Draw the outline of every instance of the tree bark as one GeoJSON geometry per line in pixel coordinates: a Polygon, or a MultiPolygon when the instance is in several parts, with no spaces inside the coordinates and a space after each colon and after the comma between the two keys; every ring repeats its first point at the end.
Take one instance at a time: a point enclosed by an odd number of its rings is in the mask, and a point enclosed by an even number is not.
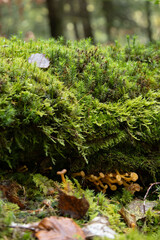
{"type": "MultiPolygon", "coordinates": [[[[77,25],[77,21],[76,21],[73,19],[74,30],[75,34],[77,40],[80,39],[79,33],[77,25]]],[[[70,5],[71,9],[71,14],[72,16],[76,15],[76,12],[74,6],[74,1],[76,0],[69,0],[70,5]]]]}
{"type": "Polygon", "coordinates": [[[55,38],[56,38],[63,35],[63,0],[46,0],[48,10],[50,26],[51,36],[55,38]]]}
{"type": "Polygon", "coordinates": [[[82,21],[84,32],[84,37],[87,38],[91,37],[93,40],[94,43],[94,38],[92,30],[90,18],[89,13],[87,10],[87,5],[86,0],[79,0],[80,11],[82,12],[82,21]]]}
{"type": "Polygon", "coordinates": [[[149,1],[146,1],[145,5],[146,3],[146,8],[147,22],[148,23],[147,30],[149,42],[150,40],[152,43],[153,39],[152,29],[151,20],[151,7],[149,6],[151,6],[149,1]]]}
{"type": "Polygon", "coordinates": [[[114,5],[112,1],[113,0],[103,0],[103,10],[106,20],[106,31],[109,43],[110,42],[114,41],[113,40],[111,32],[111,29],[113,25],[114,15],[114,5]]]}

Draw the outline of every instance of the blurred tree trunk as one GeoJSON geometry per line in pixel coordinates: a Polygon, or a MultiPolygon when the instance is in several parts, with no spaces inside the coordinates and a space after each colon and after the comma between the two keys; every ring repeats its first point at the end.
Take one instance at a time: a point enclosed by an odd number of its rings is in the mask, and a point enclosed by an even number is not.
{"type": "MultiPolygon", "coordinates": [[[[0,37],[2,34],[2,27],[1,23],[0,24],[0,37]]],[[[0,11],[0,22],[1,22],[1,18],[2,18],[1,13],[1,8],[0,11]]]]}
{"type": "Polygon", "coordinates": [[[108,41],[110,42],[114,41],[113,40],[111,32],[111,29],[113,25],[114,15],[114,5],[112,0],[103,0],[103,5],[102,3],[103,10],[106,20],[107,24],[106,22],[106,32],[108,37],[108,41]]]}
{"type": "Polygon", "coordinates": [[[46,0],[49,16],[50,28],[51,32],[51,36],[56,38],[63,35],[63,0],[46,0]]]}
{"type": "Polygon", "coordinates": [[[146,4],[146,8],[147,22],[148,23],[147,30],[149,41],[153,41],[152,29],[151,22],[151,5],[149,1],[145,1],[147,2],[144,4],[146,4]]]}
{"type": "Polygon", "coordinates": [[[93,40],[94,43],[94,38],[92,30],[90,18],[89,13],[87,10],[87,4],[86,0],[79,0],[80,13],[82,21],[84,32],[84,37],[86,38],[91,37],[93,40]]]}
{"type": "Polygon", "coordinates": [[[74,4],[75,0],[69,0],[69,2],[71,9],[71,15],[73,15],[73,20],[72,20],[74,28],[75,35],[77,40],[80,39],[79,33],[78,29],[77,22],[75,19],[75,17],[76,13],[74,4]]]}

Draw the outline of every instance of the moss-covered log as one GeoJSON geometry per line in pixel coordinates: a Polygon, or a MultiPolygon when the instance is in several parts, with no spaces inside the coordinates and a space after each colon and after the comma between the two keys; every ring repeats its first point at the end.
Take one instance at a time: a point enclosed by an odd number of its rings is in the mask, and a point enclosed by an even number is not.
{"type": "Polygon", "coordinates": [[[0,158],[1,166],[15,168],[23,164],[37,168],[44,161],[52,161],[59,168],[65,166],[74,171],[85,169],[97,171],[112,171],[116,168],[122,170],[144,171],[150,173],[153,177],[158,176],[160,165],[160,59],[160,42],[153,45],[141,45],[133,41],[123,48],[117,44],[108,46],[93,46],[89,40],[82,40],[78,42],[66,42],[62,39],[56,40],[52,39],[45,41],[41,40],[26,42],[13,36],[10,40],[0,37],[0,139],[0,158]],[[41,69],[34,65],[29,63],[28,58],[34,53],[43,53],[51,61],[48,70],[41,69]]]}

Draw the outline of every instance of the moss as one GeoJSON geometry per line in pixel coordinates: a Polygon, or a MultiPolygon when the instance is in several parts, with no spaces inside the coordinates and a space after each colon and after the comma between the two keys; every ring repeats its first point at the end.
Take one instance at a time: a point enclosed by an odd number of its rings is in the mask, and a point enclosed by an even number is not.
{"type": "Polygon", "coordinates": [[[117,167],[124,170],[147,171],[155,179],[158,175],[160,164],[159,160],[160,138],[160,106],[159,101],[160,97],[159,54],[159,42],[148,45],[142,45],[134,41],[129,43],[125,48],[117,44],[110,46],[92,45],[89,40],[70,42],[52,39],[26,42],[14,36],[10,39],[0,38],[0,54],[1,60],[0,71],[0,160],[3,167],[9,166],[14,169],[25,163],[31,169],[39,171],[40,163],[47,159],[55,165],[54,170],[66,167],[71,170],[82,170],[82,168],[95,169],[105,168],[107,172],[117,167]],[[33,53],[43,53],[50,59],[50,66],[46,71],[28,63],[28,58],[33,53]]]}

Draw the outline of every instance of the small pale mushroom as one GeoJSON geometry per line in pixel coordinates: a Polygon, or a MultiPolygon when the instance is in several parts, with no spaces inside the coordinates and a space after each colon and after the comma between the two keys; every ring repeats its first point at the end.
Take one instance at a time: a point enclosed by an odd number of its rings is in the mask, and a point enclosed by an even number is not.
{"type": "Polygon", "coordinates": [[[102,190],[99,185],[100,184],[98,180],[97,176],[95,176],[92,174],[90,175],[86,178],[86,179],[93,183],[95,185],[98,190],[98,191],[102,191],[102,190]]]}
{"type": "Polygon", "coordinates": [[[138,180],[138,176],[135,172],[131,172],[130,178],[131,176],[132,181],[134,181],[134,182],[138,180]]]}
{"type": "Polygon", "coordinates": [[[99,178],[100,179],[105,177],[105,175],[101,172],[100,171],[98,179],[99,178]]]}
{"type": "Polygon", "coordinates": [[[107,188],[108,188],[108,187],[107,183],[105,186],[104,184],[104,187],[102,191],[104,193],[105,193],[107,188]]]}
{"type": "Polygon", "coordinates": [[[97,179],[97,177],[92,174],[88,176],[87,175],[86,179],[92,182],[96,181],[97,179]]]}
{"type": "Polygon", "coordinates": [[[122,180],[124,187],[128,188],[130,186],[124,179],[122,180]]]}
{"type": "Polygon", "coordinates": [[[99,178],[97,182],[97,178],[95,182],[93,182],[96,186],[98,190],[103,192],[104,193],[105,193],[107,188],[108,188],[108,187],[107,183],[106,185],[103,185],[103,184],[99,178]]]}
{"type": "Polygon", "coordinates": [[[117,190],[117,186],[112,184],[109,182],[107,183],[112,191],[116,191],[117,190]]]}
{"type": "Polygon", "coordinates": [[[108,176],[110,175],[106,174],[103,180],[104,183],[109,183],[107,182],[112,183],[117,183],[117,179],[115,177],[114,180],[112,176],[112,178],[108,176]]]}
{"type": "Polygon", "coordinates": [[[123,175],[121,175],[123,179],[127,182],[131,181],[135,181],[134,182],[138,180],[138,176],[135,172],[131,172],[129,177],[128,175],[127,177],[123,175]]]}
{"type": "Polygon", "coordinates": [[[136,183],[131,183],[126,189],[132,193],[133,195],[137,190],[139,192],[141,189],[140,185],[136,183]]]}
{"type": "Polygon", "coordinates": [[[66,169],[61,170],[63,171],[59,171],[58,170],[57,175],[60,175],[63,183],[65,184],[66,182],[64,175],[67,171],[66,169]]]}
{"type": "Polygon", "coordinates": [[[100,180],[103,179],[105,175],[101,172],[99,174],[99,177],[93,175],[93,174],[88,176],[87,179],[92,182],[93,182],[93,183],[99,191],[103,191],[101,192],[105,193],[107,188],[108,188],[108,185],[103,185],[102,181],[100,180]]]}
{"type": "Polygon", "coordinates": [[[84,171],[81,171],[77,173],[73,173],[72,176],[73,177],[81,176],[83,179],[85,176],[85,175],[84,171]]]}
{"type": "Polygon", "coordinates": [[[116,191],[117,190],[117,186],[115,185],[109,185],[109,186],[112,191],[116,191]]]}

